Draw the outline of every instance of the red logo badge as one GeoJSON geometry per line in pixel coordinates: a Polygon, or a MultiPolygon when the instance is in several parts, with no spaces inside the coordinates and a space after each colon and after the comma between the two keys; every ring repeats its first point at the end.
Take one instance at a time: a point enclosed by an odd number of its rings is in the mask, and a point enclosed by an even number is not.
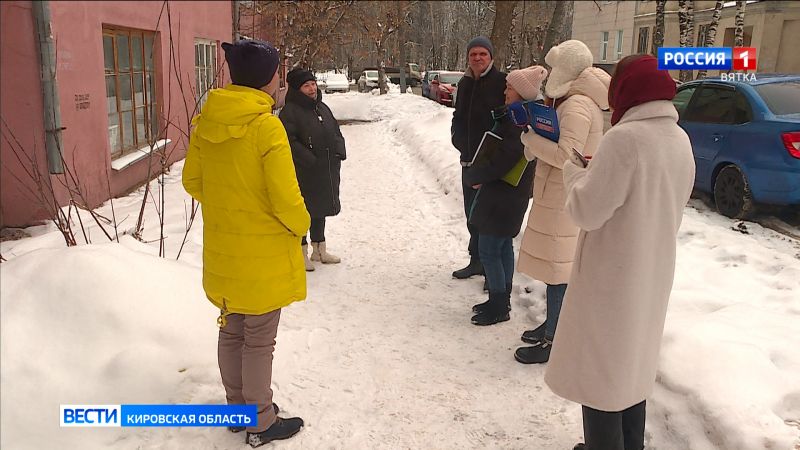
{"type": "Polygon", "coordinates": [[[757,65],[756,48],[750,47],[735,47],[733,50],[733,70],[756,71],[757,65]]]}

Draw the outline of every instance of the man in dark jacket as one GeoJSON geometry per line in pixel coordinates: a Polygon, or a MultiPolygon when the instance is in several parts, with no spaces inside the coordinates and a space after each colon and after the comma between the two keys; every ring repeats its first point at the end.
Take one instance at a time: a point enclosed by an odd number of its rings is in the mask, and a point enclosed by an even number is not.
{"type": "MultiPolygon", "coordinates": [[[[463,183],[464,172],[469,167],[483,135],[493,127],[491,110],[504,104],[504,95],[506,74],[494,68],[492,59],[493,47],[489,39],[480,36],[471,40],[467,47],[469,66],[459,84],[459,93],[451,126],[452,144],[459,150],[462,169],[462,180],[465,214],[468,218],[477,191],[463,183]]],[[[478,230],[467,221],[467,225],[470,235],[469,247],[470,261],[466,267],[453,272],[453,278],[464,279],[476,275],[482,275],[484,270],[479,257],[478,230]]]]}
{"type": "Polygon", "coordinates": [[[298,183],[311,219],[310,239],[313,251],[309,261],[307,240],[304,235],[302,242],[307,272],[315,270],[312,261],[328,264],[340,263],[340,258],[327,252],[325,233],[326,217],[338,215],[341,209],[339,192],[341,161],[346,159],[345,142],[337,122],[330,109],[322,101],[322,94],[317,88],[315,76],[310,71],[297,68],[286,74],[289,87],[286,97],[286,103],[279,116],[286,129],[292,152],[298,183]]]}

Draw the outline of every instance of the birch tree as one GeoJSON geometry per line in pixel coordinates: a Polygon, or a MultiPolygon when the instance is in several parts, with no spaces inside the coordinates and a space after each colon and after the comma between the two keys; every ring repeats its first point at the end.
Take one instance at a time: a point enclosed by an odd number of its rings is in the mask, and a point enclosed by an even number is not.
{"type": "Polygon", "coordinates": [[[653,40],[652,55],[657,56],[658,49],[662,47],[664,42],[665,22],[665,10],[666,0],[657,0],[656,5],[656,21],[653,40]]]}
{"type": "MultiPolygon", "coordinates": [[[[679,9],[680,45],[682,47],[692,47],[694,44],[694,39],[693,35],[694,31],[694,4],[693,0],[679,0],[679,9]]],[[[684,82],[692,80],[693,75],[693,71],[689,70],[681,70],[679,74],[680,81],[684,82]]]]}
{"type": "MultiPolygon", "coordinates": [[[[713,47],[716,39],[717,30],[724,2],[723,0],[717,0],[715,6],[714,13],[713,11],[711,22],[706,30],[704,41],[704,47],[713,47]]],[[[697,78],[695,79],[704,79],[707,74],[707,70],[703,69],[698,71],[697,78]]]]}
{"type": "Polygon", "coordinates": [[[739,47],[744,46],[744,17],[745,13],[746,1],[744,0],[737,0],[736,4],[737,12],[735,18],[735,35],[734,46],[739,47]]]}

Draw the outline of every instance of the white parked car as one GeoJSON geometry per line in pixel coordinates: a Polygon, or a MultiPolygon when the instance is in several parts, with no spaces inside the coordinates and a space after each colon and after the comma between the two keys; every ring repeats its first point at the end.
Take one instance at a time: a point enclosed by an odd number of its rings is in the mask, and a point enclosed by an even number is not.
{"type": "MultiPolygon", "coordinates": [[[[378,70],[364,70],[359,78],[357,83],[359,92],[368,92],[374,89],[379,88],[378,77],[378,70]]],[[[384,79],[387,84],[390,82],[388,77],[385,76],[384,79]]]]}
{"type": "Polygon", "coordinates": [[[349,92],[350,88],[349,82],[345,74],[330,73],[327,74],[326,83],[324,90],[326,93],[339,92],[349,92]]]}

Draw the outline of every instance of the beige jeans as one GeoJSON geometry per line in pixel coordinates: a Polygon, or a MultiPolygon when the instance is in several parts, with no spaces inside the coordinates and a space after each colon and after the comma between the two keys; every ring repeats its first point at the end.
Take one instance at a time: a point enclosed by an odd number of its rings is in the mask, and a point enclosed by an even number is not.
{"type": "Polygon", "coordinates": [[[258,408],[258,420],[255,426],[246,428],[250,432],[261,432],[270,427],[277,420],[272,405],[273,392],[271,386],[273,355],[280,316],[280,309],[261,315],[231,314],[227,316],[227,325],[220,329],[218,344],[218,362],[228,404],[256,404],[258,408]]]}

